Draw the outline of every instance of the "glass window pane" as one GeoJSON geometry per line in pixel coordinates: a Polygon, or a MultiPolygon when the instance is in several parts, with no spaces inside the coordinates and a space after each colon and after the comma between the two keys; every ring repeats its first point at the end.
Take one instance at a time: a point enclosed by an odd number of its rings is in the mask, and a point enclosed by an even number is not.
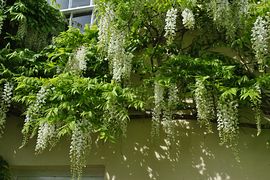
{"type": "Polygon", "coordinates": [[[56,0],[56,2],[60,5],[60,9],[67,9],[69,5],[69,0],[56,0]]]}
{"type": "Polygon", "coordinates": [[[77,7],[90,5],[90,0],[72,0],[72,7],[77,7]]]}
{"type": "Polygon", "coordinates": [[[72,20],[72,26],[79,28],[82,32],[84,29],[85,24],[90,24],[91,22],[91,13],[87,14],[81,15],[74,15],[73,19],[72,20]]]}

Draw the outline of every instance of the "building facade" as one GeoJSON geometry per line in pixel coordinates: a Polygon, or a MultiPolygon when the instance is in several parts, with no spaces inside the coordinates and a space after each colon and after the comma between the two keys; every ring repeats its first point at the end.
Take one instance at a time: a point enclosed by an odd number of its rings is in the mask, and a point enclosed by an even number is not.
{"type": "Polygon", "coordinates": [[[67,18],[70,26],[77,27],[82,31],[83,31],[84,26],[87,24],[93,24],[95,19],[94,12],[94,0],[56,0],[57,5],[59,6],[61,11],[67,18]]]}

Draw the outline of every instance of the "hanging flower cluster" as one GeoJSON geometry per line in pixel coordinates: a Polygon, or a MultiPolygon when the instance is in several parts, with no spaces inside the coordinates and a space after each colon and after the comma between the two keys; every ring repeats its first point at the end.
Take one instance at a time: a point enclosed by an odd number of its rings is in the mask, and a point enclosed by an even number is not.
{"type": "Polygon", "coordinates": [[[46,97],[48,93],[48,88],[42,86],[40,90],[38,92],[36,96],[36,100],[33,104],[29,106],[26,112],[26,116],[25,123],[27,123],[35,120],[35,118],[38,114],[43,105],[46,103],[46,97]]]}
{"type": "Polygon", "coordinates": [[[178,88],[176,84],[172,84],[169,88],[168,97],[168,101],[165,108],[164,109],[162,120],[163,120],[162,123],[164,130],[166,134],[169,139],[170,140],[174,140],[175,135],[174,128],[173,115],[174,111],[179,100],[178,95],[178,88]]]}
{"type": "Polygon", "coordinates": [[[185,28],[189,29],[193,29],[195,24],[195,19],[193,13],[190,9],[187,8],[186,7],[182,13],[182,18],[183,18],[182,20],[183,24],[185,27],[185,28]]]}
{"type": "Polygon", "coordinates": [[[129,115],[127,107],[143,107],[137,99],[136,95],[131,92],[128,88],[122,88],[120,84],[115,82],[108,83],[95,78],[86,78],[69,73],[63,73],[53,78],[47,79],[42,79],[27,77],[18,79],[18,86],[14,100],[21,101],[22,97],[19,93],[23,92],[26,103],[31,103],[26,113],[28,118],[24,126],[24,134],[26,138],[23,145],[31,138],[37,134],[36,152],[40,153],[46,148],[51,147],[57,143],[60,137],[67,135],[71,135],[70,156],[72,174],[74,179],[80,179],[82,169],[85,165],[86,153],[90,147],[91,138],[90,135],[94,132],[99,135],[98,140],[105,140],[126,132],[127,123],[129,119],[129,115]],[[36,88],[36,84],[43,84],[34,100],[32,92],[36,88]]]}
{"type": "Polygon", "coordinates": [[[80,179],[82,172],[83,167],[85,167],[86,163],[86,156],[91,146],[91,138],[90,134],[91,132],[89,126],[90,128],[89,122],[88,124],[87,120],[82,120],[82,122],[77,122],[72,132],[71,142],[70,149],[71,169],[72,177],[73,175],[72,179],[80,179]]]}
{"type": "Polygon", "coordinates": [[[168,99],[166,107],[165,106],[164,111],[162,119],[164,121],[171,121],[172,119],[174,109],[175,110],[178,100],[179,100],[178,95],[178,89],[176,85],[177,84],[173,84],[169,87],[168,98],[168,99]]]}
{"type": "Polygon", "coordinates": [[[13,85],[9,82],[8,82],[4,84],[4,86],[1,99],[0,108],[0,137],[1,137],[3,133],[6,120],[7,113],[11,104],[12,97],[13,85]]]}
{"type": "Polygon", "coordinates": [[[166,14],[165,25],[165,35],[164,35],[168,40],[168,42],[171,42],[176,34],[176,23],[178,10],[176,8],[172,8],[168,10],[166,14]]]}
{"type": "Polygon", "coordinates": [[[211,3],[213,15],[214,22],[215,20],[217,23],[221,23],[225,21],[226,16],[230,10],[230,4],[228,0],[215,0],[211,2],[212,4],[211,3]]]}
{"type": "Polygon", "coordinates": [[[257,85],[256,84],[255,89],[257,92],[259,96],[259,98],[255,99],[252,101],[253,105],[254,117],[256,122],[257,130],[257,136],[260,135],[261,131],[261,125],[263,117],[262,105],[261,94],[261,89],[259,85],[257,85]]]}
{"type": "Polygon", "coordinates": [[[242,15],[246,15],[248,13],[249,9],[249,4],[248,0],[239,0],[238,4],[239,8],[239,14],[242,15]]]}
{"type": "Polygon", "coordinates": [[[159,135],[160,123],[164,101],[164,87],[163,87],[157,82],[155,82],[154,91],[154,107],[152,111],[152,123],[151,136],[154,137],[159,135]]]}
{"type": "Polygon", "coordinates": [[[84,46],[80,46],[82,47],[79,47],[76,51],[74,55],[74,57],[70,57],[66,67],[66,71],[77,73],[81,73],[81,72],[86,70],[87,69],[87,65],[86,58],[87,48],[84,46]]]}
{"type": "Polygon", "coordinates": [[[132,67],[132,60],[133,56],[130,52],[126,52],[125,48],[126,40],[126,35],[125,31],[120,30],[115,26],[113,26],[113,22],[115,18],[115,14],[113,10],[112,5],[108,4],[107,4],[105,9],[105,13],[102,14],[99,23],[99,33],[98,38],[99,40],[98,45],[100,49],[107,53],[110,66],[112,71],[113,79],[114,80],[118,82],[119,82],[124,79],[129,79],[132,67]]]}
{"type": "Polygon", "coordinates": [[[130,53],[125,51],[125,43],[126,37],[125,33],[115,28],[113,28],[111,33],[109,45],[108,50],[108,58],[110,61],[110,62],[112,69],[113,79],[118,82],[122,81],[121,80],[121,79],[125,79],[129,77],[131,72],[132,62],[133,55],[130,53]]]}
{"type": "MultiPolygon", "coordinates": [[[[40,90],[38,92],[36,96],[36,101],[28,107],[27,111],[26,112],[25,122],[23,130],[24,138],[22,144],[23,147],[27,142],[29,138],[30,128],[32,123],[36,121],[39,116],[40,111],[45,104],[46,102],[47,95],[49,91],[49,89],[48,87],[44,87],[42,86],[40,90]]],[[[41,136],[43,132],[41,131],[45,131],[47,130],[43,130],[44,126],[40,126],[39,129],[39,133],[41,136]]],[[[36,149],[37,151],[42,150],[43,150],[43,147],[39,147],[39,145],[37,145],[36,149]]],[[[44,150],[46,147],[45,145],[44,150]]],[[[53,90],[53,88],[50,89],[53,90]]],[[[39,142],[39,137],[38,140],[39,142]]]]}
{"type": "Polygon", "coordinates": [[[204,84],[204,81],[201,79],[197,78],[196,81],[196,87],[194,97],[195,95],[195,100],[197,112],[198,122],[199,120],[200,125],[202,125],[206,126],[209,132],[211,132],[211,123],[210,125],[211,120],[215,119],[215,112],[213,99],[210,92],[207,89],[204,84]]]}
{"type": "Polygon", "coordinates": [[[261,104],[257,104],[253,109],[255,112],[255,118],[257,129],[257,136],[259,136],[261,132],[262,128],[261,130],[261,122],[263,117],[263,113],[261,109],[261,104]]]}
{"type": "Polygon", "coordinates": [[[269,36],[268,31],[267,22],[263,17],[259,16],[256,20],[252,29],[252,35],[251,33],[252,38],[251,40],[253,44],[252,45],[253,48],[255,52],[255,56],[257,60],[257,62],[259,66],[259,70],[260,72],[264,72],[265,60],[265,58],[268,53],[268,40],[269,36]]]}
{"type": "Polygon", "coordinates": [[[6,4],[5,0],[0,0],[0,35],[1,33],[3,24],[5,17],[4,12],[4,8],[6,4]]]}
{"type": "Polygon", "coordinates": [[[114,13],[112,9],[111,5],[107,5],[106,9],[105,7],[105,12],[100,18],[98,26],[99,31],[98,34],[98,44],[99,48],[103,49],[106,53],[108,50],[108,44],[110,40],[110,27],[112,22],[114,18],[114,13]]]}
{"type": "Polygon", "coordinates": [[[231,98],[229,98],[225,100],[219,100],[217,108],[217,124],[218,122],[217,128],[219,132],[219,136],[220,138],[221,144],[224,144],[233,149],[234,149],[237,144],[237,138],[239,133],[239,129],[238,122],[239,121],[238,116],[238,101],[235,100],[231,98]]]}
{"type": "Polygon", "coordinates": [[[87,67],[86,58],[86,48],[83,46],[81,46],[77,51],[74,58],[76,59],[78,63],[78,67],[81,71],[85,71],[87,67]]]}
{"type": "MultiPolygon", "coordinates": [[[[235,18],[239,18],[238,17],[232,16],[232,6],[229,1],[230,0],[214,0],[210,2],[210,10],[208,11],[212,12],[212,16],[214,21],[218,28],[222,30],[225,29],[226,31],[227,38],[233,38],[235,35],[236,27],[238,26],[236,23],[235,18]]],[[[242,6],[241,4],[240,6],[242,6]]]]}
{"type": "Polygon", "coordinates": [[[125,57],[123,63],[122,71],[122,75],[124,79],[129,79],[131,74],[132,68],[132,61],[133,57],[134,57],[132,53],[126,53],[124,57],[125,57]]]}
{"type": "Polygon", "coordinates": [[[56,131],[55,126],[54,124],[50,124],[46,122],[40,124],[37,137],[37,141],[36,145],[35,150],[37,153],[41,153],[44,149],[45,150],[49,143],[54,139],[56,135],[56,131]]]}

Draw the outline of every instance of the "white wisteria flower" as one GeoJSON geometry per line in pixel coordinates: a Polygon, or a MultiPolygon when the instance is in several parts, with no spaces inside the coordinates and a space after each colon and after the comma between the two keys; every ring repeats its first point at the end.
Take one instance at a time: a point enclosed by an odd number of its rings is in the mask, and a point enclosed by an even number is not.
{"type": "Polygon", "coordinates": [[[178,88],[176,84],[171,84],[168,90],[168,98],[166,106],[164,107],[162,120],[162,124],[164,131],[166,134],[168,138],[168,140],[173,141],[174,141],[175,133],[175,123],[173,120],[173,114],[175,111],[176,110],[176,106],[179,100],[178,95],[178,88]]]}
{"type": "Polygon", "coordinates": [[[0,0],[0,33],[1,35],[4,20],[5,19],[4,16],[1,15],[4,13],[5,1],[4,0],[0,0]]]}
{"type": "Polygon", "coordinates": [[[132,64],[133,54],[128,52],[126,54],[125,52],[125,57],[124,59],[122,71],[122,75],[125,79],[129,79],[131,74],[132,68],[132,64]]]}
{"type": "Polygon", "coordinates": [[[252,29],[252,35],[251,33],[252,39],[252,46],[255,52],[255,56],[259,65],[259,71],[263,72],[264,70],[265,58],[268,53],[268,42],[269,36],[267,26],[267,22],[263,17],[259,16],[258,16],[256,20],[252,29]]]}
{"type": "Polygon", "coordinates": [[[217,128],[219,132],[219,136],[221,141],[221,143],[233,148],[236,144],[237,143],[237,139],[239,132],[239,128],[238,123],[239,125],[238,112],[238,101],[232,99],[228,99],[225,101],[219,100],[217,108],[217,121],[218,123],[217,128]]]}
{"type": "Polygon", "coordinates": [[[38,153],[43,152],[41,151],[45,150],[49,143],[55,137],[56,133],[55,125],[54,124],[50,124],[46,122],[43,122],[39,127],[37,138],[37,142],[36,144],[35,151],[38,153]]]}
{"type": "MultiPolygon", "coordinates": [[[[23,131],[22,130],[24,136],[21,148],[22,147],[26,144],[29,138],[30,128],[29,128],[33,122],[34,123],[35,123],[41,112],[40,112],[43,107],[46,103],[46,99],[48,94],[50,90],[53,91],[54,91],[54,87],[42,86],[38,92],[36,96],[36,99],[34,103],[33,103],[27,108],[26,113],[24,126],[23,131]]],[[[38,147],[37,146],[37,151],[39,150],[43,150],[42,148],[38,147]]],[[[39,128],[39,132],[40,134],[43,129],[40,129],[41,127],[39,128]]]]}
{"type": "Polygon", "coordinates": [[[86,70],[87,69],[87,65],[86,58],[87,48],[85,46],[81,46],[74,52],[74,56],[70,56],[65,68],[65,71],[69,72],[78,73],[80,74],[81,72],[86,70]]]}
{"type": "Polygon", "coordinates": [[[223,23],[221,22],[225,20],[226,16],[228,13],[230,9],[230,4],[228,0],[218,0],[210,2],[212,3],[212,8],[214,22],[215,21],[219,23],[223,23]]]}
{"type": "Polygon", "coordinates": [[[172,121],[172,119],[173,113],[176,108],[177,102],[179,101],[178,94],[178,86],[177,88],[176,84],[171,84],[168,90],[168,97],[166,106],[164,106],[164,113],[162,119],[164,121],[172,121]]]}
{"type": "Polygon", "coordinates": [[[76,52],[75,58],[76,58],[78,64],[78,68],[82,71],[85,71],[87,68],[86,57],[86,53],[87,51],[85,46],[81,46],[76,52]]]}
{"type": "Polygon", "coordinates": [[[38,92],[36,96],[36,100],[33,104],[29,106],[26,112],[25,124],[26,123],[31,122],[33,120],[34,116],[36,116],[39,112],[42,107],[46,104],[46,97],[48,93],[48,87],[46,87],[42,86],[40,90],[38,92]]]}
{"type": "Polygon", "coordinates": [[[120,31],[114,28],[111,34],[109,46],[108,51],[108,57],[111,62],[112,68],[113,79],[120,82],[122,73],[122,68],[123,56],[125,51],[124,49],[125,37],[123,33],[124,32],[118,32],[120,31]]]}
{"type": "Polygon", "coordinates": [[[240,0],[239,3],[240,8],[239,9],[239,13],[242,15],[246,15],[248,13],[249,9],[249,4],[248,0],[240,0]]]}
{"type": "Polygon", "coordinates": [[[113,79],[116,81],[120,82],[122,79],[129,78],[132,66],[132,60],[133,56],[132,53],[126,52],[125,47],[126,39],[126,35],[124,31],[120,32],[118,29],[114,28],[113,27],[111,35],[110,40],[108,51],[108,58],[110,61],[111,66],[112,70],[113,79]]]}
{"type": "Polygon", "coordinates": [[[195,20],[193,12],[189,9],[187,8],[185,8],[182,13],[182,17],[183,17],[182,21],[184,26],[185,26],[185,28],[189,29],[193,29],[195,24],[195,20]]]}
{"type": "Polygon", "coordinates": [[[13,85],[10,83],[8,82],[4,84],[4,87],[2,95],[2,99],[3,103],[7,106],[5,107],[10,107],[10,105],[12,97],[13,85]]]}
{"type": "Polygon", "coordinates": [[[209,132],[211,132],[211,126],[210,121],[214,119],[215,119],[215,114],[213,98],[212,99],[211,92],[210,94],[204,84],[203,80],[199,79],[196,79],[196,87],[194,95],[194,97],[196,105],[198,121],[199,121],[200,125],[202,125],[206,126],[209,132]]]}
{"type": "Polygon", "coordinates": [[[91,146],[91,142],[90,129],[89,131],[90,126],[87,122],[86,120],[82,120],[82,122],[77,122],[75,125],[75,127],[72,132],[71,142],[70,149],[71,169],[73,177],[73,179],[80,179],[80,177],[82,174],[82,169],[85,165],[85,159],[86,155],[89,150],[91,146]]]}
{"type": "Polygon", "coordinates": [[[169,40],[173,39],[173,38],[176,34],[176,23],[178,10],[176,8],[172,8],[168,10],[166,14],[165,25],[165,34],[164,36],[169,40]]]}
{"type": "Polygon", "coordinates": [[[105,13],[101,15],[98,26],[99,31],[98,34],[98,45],[99,47],[104,49],[106,53],[110,39],[110,27],[114,18],[114,13],[112,9],[111,5],[107,5],[106,10],[105,8],[105,13]]]}
{"type": "Polygon", "coordinates": [[[0,109],[0,137],[2,136],[4,129],[6,121],[7,113],[11,104],[13,89],[13,85],[9,82],[8,82],[4,84],[4,86],[1,98],[0,109]]]}
{"type": "Polygon", "coordinates": [[[164,87],[162,86],[157,82],[155,82],[154,91],[154,107],[152,111],[152,123],[151,136],[154,137],[159,135],[160,122],[162,113],[163,106],[164,100],[164,87]]]}

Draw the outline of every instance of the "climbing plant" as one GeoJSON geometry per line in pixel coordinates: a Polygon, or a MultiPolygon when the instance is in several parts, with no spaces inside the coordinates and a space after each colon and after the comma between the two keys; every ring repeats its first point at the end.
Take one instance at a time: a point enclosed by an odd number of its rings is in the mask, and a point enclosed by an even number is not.
{"type": "Polygon", "coordinates": [[[234,1],[222,0],[169,0],[165,1],[149,0],[145,1],[101,0],[97,2],[99,32],[98,41],[99,51],[105,54],[111,68],[112,78],[118,82],[126,83],[126,74],[136,74],[153,89],[153,98],[145,101],[153,101],[152,116],[153,123],[152,130],[152,135],[158,135],[161,127],[165,128],[174,117],[178,110],[190,106],[182,102],[188,99],[193,99],[197,113],[198,122],[207,128],[207,132],[212,132],[211,122],[216,122],[221,144],[232,149],[237,155],[237,146],[240,120],[238,110],[244,107],[248,107],[254,111],[254,118],[256,122],[259,134],[261,130],[261,123],[266,113],[267,100],[261,97],[267,97],[269,73],[269,44],[270,22],[269,1],[260,1],[238,0],[234,1]],[[171,99],[179,99],[173,104],[171,99]]]}
{"type": "Polygon", "coordinates": [[[54,146],[64,135],[71,138],[70,156],[73,179],[80,179],[85,162],[85,158],[91,146],[92,134],[96,134],[99,140],[114,140],[120,135],[125,135],[130,111],[137,110],[152,110],[152,138],[157,138],[162,128],[170,138],[174,136],[173,121],[180,110],[195,108],[198,122],[209,133],[213,132],[212,122],[216,122],[221,145],[228,147],[237,155],[240,118],[239,109],[248,108],[254,112],[254,123],[257,127],[259,136],[264,117],[268,115],[270,77],[269,72],[270,2],[253,0],[164,0],[96,0],[96,24],[91,27],[86,25],[83,33],[78,29],[65,26],[65,19],[56,8],[49,5],[45,0],[31,1],[18,0],[6,2],[2,0],[0,10],[0,83],[1,87],[0,116],[0,134],[3,134],[7,115],[10,110],[20,111],[24,118],[24,125],[22,130],[24,137],[22,146],[31,138],[37,137],[36,152],[40,153],[46,149],[54,146]]]}

